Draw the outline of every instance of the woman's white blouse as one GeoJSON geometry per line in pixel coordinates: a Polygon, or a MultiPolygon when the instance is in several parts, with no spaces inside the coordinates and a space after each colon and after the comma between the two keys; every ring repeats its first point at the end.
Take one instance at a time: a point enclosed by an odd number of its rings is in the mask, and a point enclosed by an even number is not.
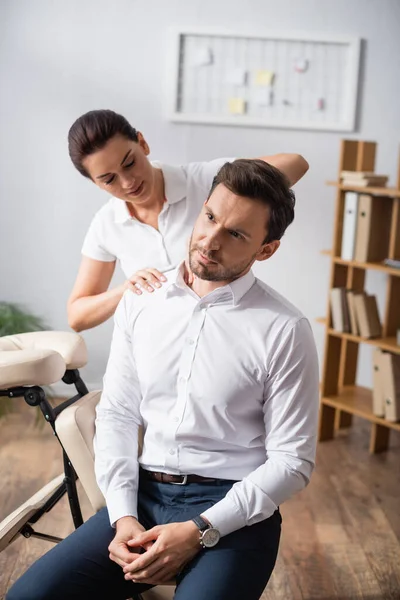
{"type": "Polygon", "coordinates": [[[182,166],[173,166],[152,162],[153,166],[162,170],[164,178],[166,201],[159,216],[159,231],[148,225],[142,223],[130,215],[125,201],[113,197],[95,214],[84,241],[81,254],[95,260],[109,262],[119,260],[123,271],[127,279],[141,268],[154,267],[163,272],[167,271],[177,266],[185,256],[186,249],[194,224],[203,204],[207,198],[214,178],[222,165],[233,160],[232,158],[224,158],[206,162],[197,162],[182,166]]]}

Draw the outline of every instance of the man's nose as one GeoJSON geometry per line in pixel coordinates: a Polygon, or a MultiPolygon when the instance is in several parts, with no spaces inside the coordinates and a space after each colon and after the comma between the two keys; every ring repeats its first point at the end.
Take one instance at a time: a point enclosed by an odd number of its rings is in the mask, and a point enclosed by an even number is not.
{"type": "Polygon", "coordinates": [[[217,232],[213,232],[213,233],[206,236],[203,241],[203,246],[205,251],[209,252],[217,250],[220,248],[220,241],[219,236],[217,232]]]}

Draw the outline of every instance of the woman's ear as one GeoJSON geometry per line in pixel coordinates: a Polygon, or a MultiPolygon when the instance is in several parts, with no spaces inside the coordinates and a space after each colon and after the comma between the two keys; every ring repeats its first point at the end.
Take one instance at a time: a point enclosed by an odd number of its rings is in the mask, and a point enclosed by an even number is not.
{"type": "Polygon", "coordinates": [[[141,132],[137,132],[138,138],[138,143],[141,148],[146,156],[148,156],[150,153],[150,148],[141,132]]]}
{"type": "Polygon", "coordinates": [[[279,240],[275,240],[273,241],[263,245],[260,249],[256,255],[256,260],[261,261],[263,261],[269,259],[278,249],[280,245],[280,241],[279,240]]]}

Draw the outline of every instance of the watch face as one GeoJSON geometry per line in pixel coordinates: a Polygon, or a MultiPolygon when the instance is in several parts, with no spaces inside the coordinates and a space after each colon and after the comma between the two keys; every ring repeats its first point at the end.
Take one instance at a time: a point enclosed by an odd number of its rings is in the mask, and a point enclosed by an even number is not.
{"type": "Polygon", "coordinates": [[[205,548],[210,548],[214,546],[219,542],[220,538],[220,533],[217,529],[213,528],[209,528],[203,532],[202,539],[203,544],[205,548]]]}

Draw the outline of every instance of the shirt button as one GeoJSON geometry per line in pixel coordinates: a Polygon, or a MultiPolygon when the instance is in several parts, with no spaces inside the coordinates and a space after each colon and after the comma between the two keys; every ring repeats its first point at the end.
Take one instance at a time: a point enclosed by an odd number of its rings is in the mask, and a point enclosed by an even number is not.
{"type": "Polygon", "coordinates": [[[170,455],[174,455],[175,454],[175,450],[174,449],[170,449],[169,452],[170,455]]]}
{"type": "Polygon", "coordinates": [[[183,383],[182,384],[186,382],[186,378],[184,377],[180,377],[179,379],[179,383],[183,383]]]}
{"type": "Polygon", "coordinates": [[[178,422],[179,421],[179,417],[177,416],[176,415],[173,419],[173,422],[178,422]]]}
{"type": "Polygon", "coordinates": [[[194,339],[190,338],[189,337],[187,341],[189,345],[193,345],[195,343],[194,339]]]}

